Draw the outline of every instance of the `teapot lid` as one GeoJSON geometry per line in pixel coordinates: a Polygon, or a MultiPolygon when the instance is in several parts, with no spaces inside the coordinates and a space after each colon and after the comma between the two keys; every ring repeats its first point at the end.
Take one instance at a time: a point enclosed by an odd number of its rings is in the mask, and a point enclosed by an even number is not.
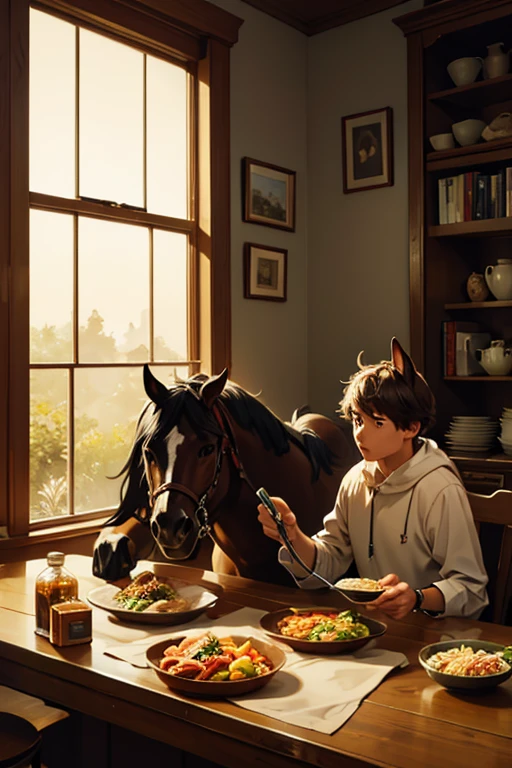
{"type": "Polygon", "coordinates": [[[512,264],[512,259],[508,258],[498,258],[497,261],[498,264],[512,264]]]}
{"type": "Polygon", "coordinates": [[[505,344],[504,340],[493,340],[490,345],[492,349],[492,347],[504,347],[505,345],[505,344]]]}

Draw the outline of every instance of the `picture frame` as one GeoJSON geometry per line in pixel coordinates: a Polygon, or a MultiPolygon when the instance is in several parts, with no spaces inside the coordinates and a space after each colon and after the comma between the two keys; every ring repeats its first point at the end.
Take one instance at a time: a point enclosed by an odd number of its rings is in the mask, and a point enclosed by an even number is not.
{"type": "Polygon", "coordinates": [[[393,150],[393,112],[391,106],[381,109],[350,115],[342,117],[342,150],[343,190],[345,194],[394,185],[393,150]]]}
{"type": "Polygon", "coordinates": [[[295,232],[296,173],[296,172],[279,166],[244,157],[242,163],[243,213],[243,221],[295,232]]]}
{"type": "Polygon", "coordinates": [[[244,298],[283,302],[287,301],[287,259],[288,251],[282,248],[247,242],[244,246],[244,298]]]}

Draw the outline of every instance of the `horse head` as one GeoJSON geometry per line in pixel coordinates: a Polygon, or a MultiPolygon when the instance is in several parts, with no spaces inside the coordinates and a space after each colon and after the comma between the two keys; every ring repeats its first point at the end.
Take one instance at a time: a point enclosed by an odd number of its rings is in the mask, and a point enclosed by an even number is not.
{"type": "Polygon", "coordinates": [[[199,539],[210,532],[211,515],[217,498],[226,493],[230,478],[223,470],[223,459],[229,447],[221,415],[215,403],[226,386],[228,375],[227,368],[219,375],[210,378],[199,376],[168,389],[157,380],[146,365],[144,369],[144,384],[146,393],[155,406],[142,448],[149,500],[149,523],[152,535],[163,555],[172,560],[185,559],[191,555],[199,539]]]}

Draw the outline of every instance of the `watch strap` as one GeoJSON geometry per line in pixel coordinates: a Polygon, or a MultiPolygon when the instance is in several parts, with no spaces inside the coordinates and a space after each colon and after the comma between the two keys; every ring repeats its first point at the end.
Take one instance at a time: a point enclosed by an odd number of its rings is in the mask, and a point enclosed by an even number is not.
{"type": "Polygon", "coordinates": [[[414,605],[412,609],[412,612],[418,612],[421,608],[424,599],[424,595],[421,589],[414,589],[414,592],[416,596],[416,600],[414,605]]]}

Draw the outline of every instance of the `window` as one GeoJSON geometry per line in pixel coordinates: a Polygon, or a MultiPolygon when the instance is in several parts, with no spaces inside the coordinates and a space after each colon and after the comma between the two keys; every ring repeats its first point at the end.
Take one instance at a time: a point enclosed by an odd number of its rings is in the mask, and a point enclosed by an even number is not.
{"type": "MultiPolygon", "coordinates": [[[[130,448],[136,418],[145,399],[142,383],[142,363],[149,362],[163,382],[204,369],[216,372],[229,363],[229,208],[229,134],[210,150],[228,113],[228,44],[234,42],[240,21],[208,4],[206,24],[229,23],[229,40],[209,40],[205,30],[182,32],[172,14],[173,0],[165,4],[167,27],[163,23],[160,0],[146,0],[146,11],[129,12],[123,4],[111,3],[107,19],[101,2],[88,2],[51,0],[29,6],[28,0],[2,0],[0,27],[10,6],[9,42],[12,70],[0,71],[0,82],[8,82],[10,184],[2,187],[2,199],[9,200],[10,238],[2,266],[10,267],[10,281],[3,287],[0,319],[11,318],[0,330],[0,352],[9,365],[9,376],[0,377],[0,394],[7,393],[0,447],[0,480],[9,478],[7,493],[0,497],[0,522],[7,522],[10,535],[106,513],[118,505],[120,483],[107,479],[120,471],[130,448]],[[211,188],[220,182],[223,194],[213,203],[211,188]],[[30,55],[15,58],[20,43],[30,55]]],[[[6,150],[0,156],[0,171],[6,160],[6,150]]]]}

